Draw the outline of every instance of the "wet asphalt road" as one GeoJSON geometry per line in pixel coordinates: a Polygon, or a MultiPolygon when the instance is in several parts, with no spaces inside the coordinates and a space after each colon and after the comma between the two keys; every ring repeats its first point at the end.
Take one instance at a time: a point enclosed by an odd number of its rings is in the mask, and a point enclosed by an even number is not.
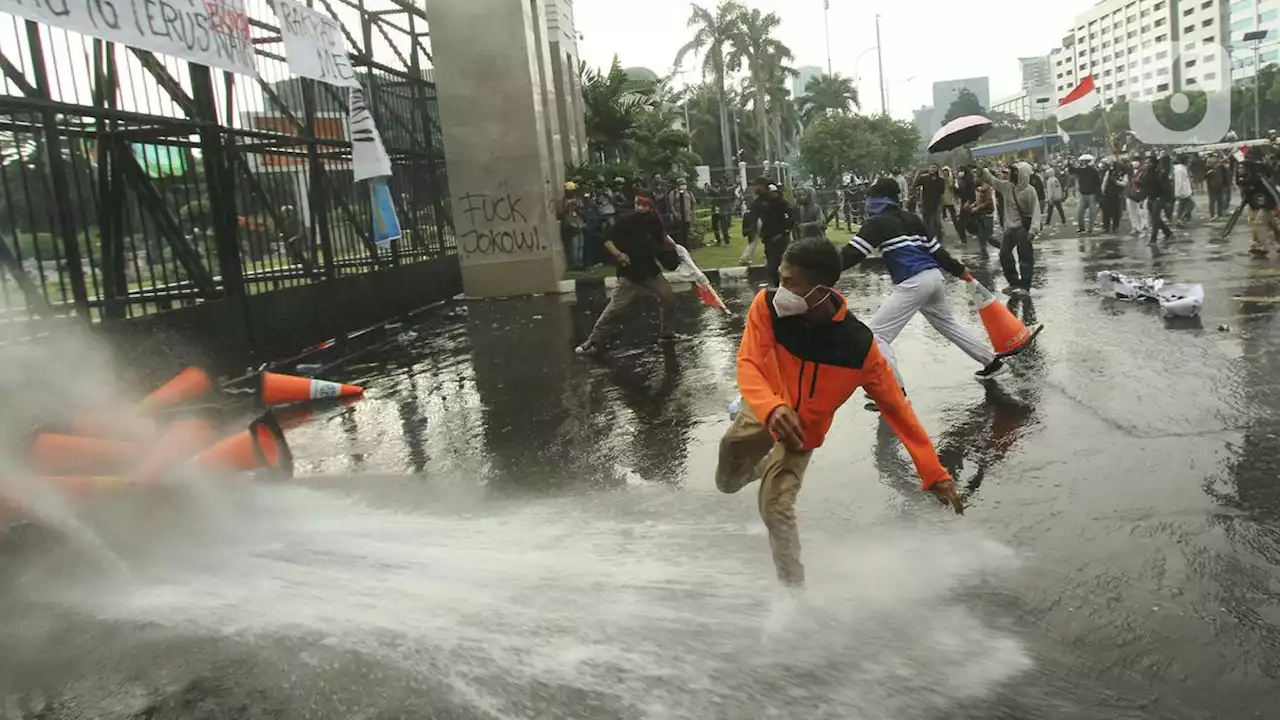
{"type": "MultiPolygon", "coordinates": [[[[811,464],[798,505],[811,588],[799,601],[778,593],[752,493],[722,497],[712,483],[716,446],[735,390],[733,356],[753,286],[720,287],[735,316],[722,317],[681,293],[683,342],[666,354],[655,347],[656,308],[636,314],[608,361],[586,362],[571,353],[605,302],[603,295],[464,302],[427,314],[412,336],[336,368],[330,376],[367,385],[368,398],[350,407],[327,407],[289,433],[300,476],[290,484],[200,482],[158,498],[105,497],[78,512],[124,568],[95,560],[75,547],[41,547],[10,559],[0,601],[0,718],[1253,718],[1280,714],[1280,361],[1276,360],[1280,259],[1250,259],[1246,229],[1218,242],[1217,226],[1204,223],[1168,242],[1050,230],[1037,243],[1038,272],[1032,299],[1014,310],[1048,326],[1034,350],[1017,359],[1014,373],[987,389],[970,377],[977,366],[917,318],[895,343],[911,400],[972,504],[959,519],[919,495],[908,457],[877,417],[851,402],[811,464]],[[1103,269],[1205,283],[1207,301],[1199,322],[1165,322],[1153,308],[1100,298],[1093,277],[1103,269]]],[[[867,318],[891,287],[885,275],[852,271],[842,282],[856,312],[867,318]]],[[[969,242],[963,258],[989,287],[999,262],[969,242]]],[[[964,287],[954,283],[954,304],[977,325],[964,287]]]]}

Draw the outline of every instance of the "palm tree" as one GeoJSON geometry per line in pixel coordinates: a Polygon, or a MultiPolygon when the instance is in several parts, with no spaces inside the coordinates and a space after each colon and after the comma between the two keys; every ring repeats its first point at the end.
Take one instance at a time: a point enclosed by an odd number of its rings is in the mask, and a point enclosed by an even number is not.
{"type": "Polygon", "coordinates": [[[831,112],[846,113],[852,108],[860,108],[859,96],[852,79],[843,76],[839,73],[818,75],[809,79],[805,87],[806,94],[796,99],[803,120],[807,124],[815,117],[831,112]]]}
{"type": "Polygon", "coordinates": [[[721,143],[725,168],[731,167],[733,162],[729,137],[729,124],[726,97],[725,79],[727,74],[726,51],[737,34],[745,8],[736,0],[721,0],[714,13],[694,3],[687,26],[694,29],[694,37],[678,51],[674,62],[676,66],[682,65],[684,59],[689,53],[703,52],[702,74],[713,78],[719,101],[719,114],[721,143]]]}
{"type": "Polygon", "coordinates": [[[592,155],[599,154],[604,162],[618,162],[628,142],[634,135],[643,113],[652,103],[652,95],[643,89],[634,88],[616,56],[607,74],[580,64],[581,83],[584,106],[585,125],[589,151],[592,155]]]}
{"type": "Polygon", "coordinates": [[[765,160],[772,159],[767,89],[770,84],[770,77],[775,74],[783,74],[787,63],[794,60],[791,50],[771,34],[782,24],[780,18],[774,13],[763,14],[757,9],[753,9],[742,16],[739,29],[732,39],[733,49],[726,59],[730,68],[737,69],[745,65],[748,69],[757,94],[754,103],[757,123],[764,138],[765,160]]]}

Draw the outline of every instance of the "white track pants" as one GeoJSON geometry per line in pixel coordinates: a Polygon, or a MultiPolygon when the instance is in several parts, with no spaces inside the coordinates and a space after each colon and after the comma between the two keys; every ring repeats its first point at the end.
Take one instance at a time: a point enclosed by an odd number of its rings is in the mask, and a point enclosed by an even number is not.
{"type": "Polygon", "coordinates": [[[900,385],[903,385],[892,343],[915,314],[920,311],[937,331],[984,367],[995,361],[995,356],[979,336],[955,318],[945,292],[945,280],[941,269],[934,268],[922,272],[900,283],[875,313],[868,324],[875,336],[880,349],[889,362],[900,385]]]}

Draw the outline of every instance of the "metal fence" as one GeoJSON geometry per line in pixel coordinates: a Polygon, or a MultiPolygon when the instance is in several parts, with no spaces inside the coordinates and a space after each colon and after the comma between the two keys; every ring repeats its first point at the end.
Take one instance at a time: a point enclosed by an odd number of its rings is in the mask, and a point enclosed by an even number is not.
{"type": "Polygon", "coordinates": [[[394,168],[390,184],[404,236],[385,249],[373,243],[368,190],[352,182],[347,90],[289,74],[275,15],[264,0],[247,0],[259,78],[235,75],[0,14],[0,319],[0,323],[73,313],[95,321],[133,318],[170,309],[389,269],[454,253],[447,189],[424,11],[407,0],[314,0],[314,7],[342,21],[355,67],[394,168]]]}

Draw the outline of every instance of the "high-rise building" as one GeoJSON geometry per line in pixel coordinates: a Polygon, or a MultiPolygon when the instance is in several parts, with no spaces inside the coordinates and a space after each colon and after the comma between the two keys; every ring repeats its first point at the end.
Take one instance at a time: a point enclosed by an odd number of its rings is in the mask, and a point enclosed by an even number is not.
{"type": "Polygon", "coordinates": [[[1280,40],[1280,0],[1230,0],[1228,24],[1229,41],[1233,49],[1232,78],[1239,79],[1251,77],[1255,74],[1253,43],[1246,43],[1243,39],[1244,34],[1256,30],[1266,30],[1268,35],[1259,44],[1258,63],[1261,67],[1280,61],[1280,49],[1276,48],[1280,40]]]}
{"type": "Polygon", "coordinates": [[[1032,92],[1053,86],[1053,74],[1048,56],[1036,56],[1019,58],[1021,77],[1021,89],[1026,92],[1032,92]]]}
{"type": "Polygon", "coordinates": [[[979,103],[985,110],[990,107],[990,99],[989,81],[987,77],[980,77],[934,82],[933,87],[933,106],[938,114],[939,120],[944,117],[953,102],[957,97],[962,89],[967,89],[977,97],[979,103]]]}
{"type": "Polygon", "coordinates": [[[810,79],[825,74],[825,70],[817,66],[804,66],[797,69],[798,74],[792,81],[792,98],[798,98],[807,94],[806,87],[810,79]]]}
{"type": "Polygon", "coordinates": [[[1056,98],[1062,98],[1091,75],[1105,105],[1132,100],[1152,101],[1168,94],[1185,90],[1217,91],[1229,84],[1230,60],[1222,49],[1230,42],[1227,35],[1228,0],[1104,0],[1078,16],[1060,46],[1050,51],[1050,61],[1056,98]]]}

